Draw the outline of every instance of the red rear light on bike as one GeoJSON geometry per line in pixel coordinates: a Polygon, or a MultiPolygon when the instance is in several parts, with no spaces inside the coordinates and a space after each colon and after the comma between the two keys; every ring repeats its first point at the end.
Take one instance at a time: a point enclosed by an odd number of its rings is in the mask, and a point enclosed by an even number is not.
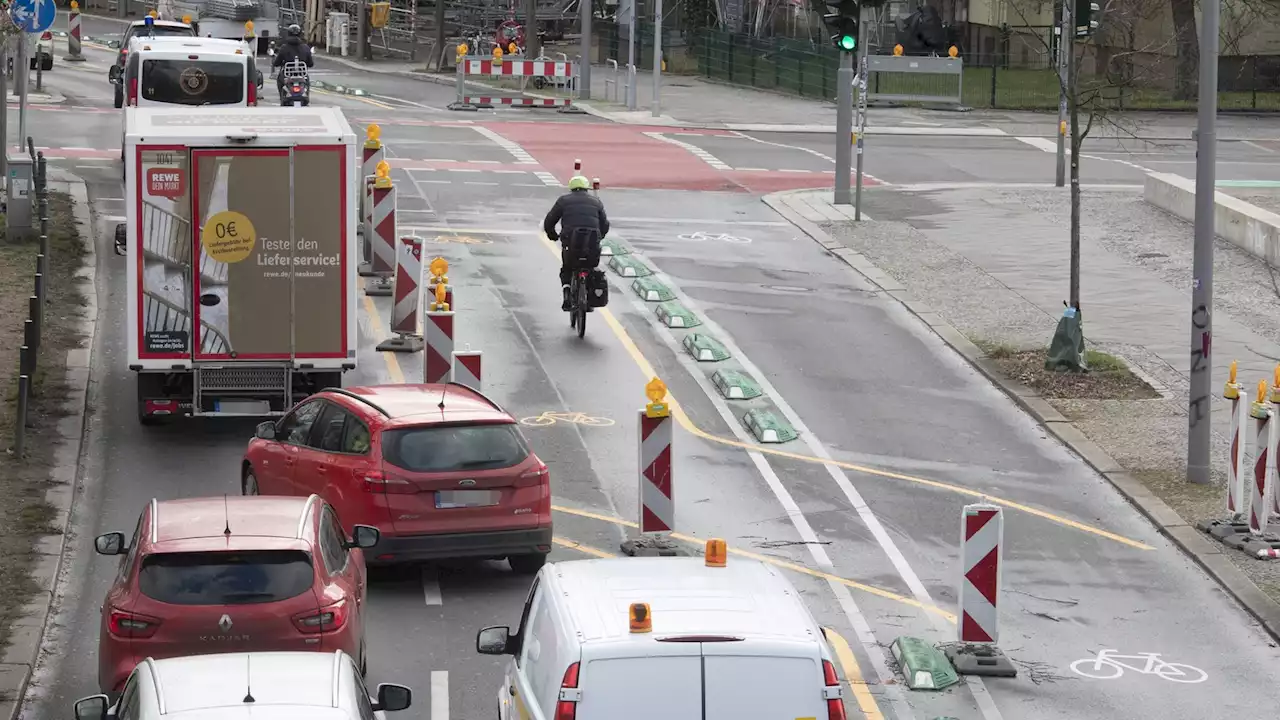
{"type": "Polygon", "coordinates": [[[568,667],[564,674],[555,713],[554,720],[576,720],[576,704],[582,693],[578,690],[579,672],[579,663],[575,662],[568,667]]]}
{"type": "MultiPolygon", "coordinates": [[[[833,664],[827,660],[822,660],[824,683],[828,689],[829,694],[838,694],[840,683],[833,664]]],[[[828,715],[827,720],[846,720],[843,698],[838,697],[827,697],[826,702],[828,715]]]]}
{"type": "Polygon", "coordinates": [[[347,619],[348,611],[346,600],[341,600],[335,603],[321,608],[317,611],[308,611],[294,615],[292,621],[299,632],[311,634],[337,630],[344,626],[347,619]]]}
{"type": "Polygon", "coordinates": [[[110,634],[117,637],[139,639],[151,637],[157,630],[160,623],[159,619],[148,616],[122,611],[111,607],[108,623],[108,629],[110,634]]]}
{"type": "Polygon", "coordinates": [[[390,476],[380,471],[356,470],[354,474],[366,493],[381,494],[417,494],[417,488],[408,481],[390,476]]]}

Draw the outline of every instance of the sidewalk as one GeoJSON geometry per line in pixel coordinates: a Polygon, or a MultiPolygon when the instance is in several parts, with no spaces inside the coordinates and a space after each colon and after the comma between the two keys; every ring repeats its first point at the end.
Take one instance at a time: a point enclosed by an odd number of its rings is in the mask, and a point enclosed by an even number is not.
{"type": "Polygon", "coordinates": [[[1144,203],[1140,192],[1085,190],[1082,200],[1082,307],[1087,347],[1118,357],[1154,390],[1147,399],[1066,399],[1038,394],[1011,376],[1008,364],[999,360],[1013,350],[1044,349],[1052,336],[1068,290],[1069,195],[1057,188],[967,189],[911,193],[884,186],[864,194],[863,222],[851,222],[852,208],[832,206],[830,190],[770,196],[766,201],[892,295],[906,301],[907,306],[1102,474],[1255,613],[1280,627],[1280,563],[1269,564],[1205,539],[1194,527],[1196,522],[1223,515],[1229,404],[1219,396],[1232,359],[1239,362],[1240,381],[1251,391],[1259,380],[1270,380],[1280,357],[1280,294],[1265,263],[1222,241],[1216,244],[1212,414],[1214,486],[1193,486],[1184,482],[1190,354],[1190,295],[1192,227],[1144,203]]]}

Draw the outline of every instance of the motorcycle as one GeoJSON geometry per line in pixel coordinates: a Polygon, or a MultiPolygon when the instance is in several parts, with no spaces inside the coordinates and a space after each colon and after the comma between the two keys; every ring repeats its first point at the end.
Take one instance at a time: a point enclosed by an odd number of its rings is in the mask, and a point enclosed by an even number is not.
{"type": "Polygon", "coordinates": [[[306,64],[298,59],[285,64],[281,70],[283,80],[280,91],[281,105],[286,107],[295,105],[309,106],[310,100],[310,84],[309,75],[306,64]]]}

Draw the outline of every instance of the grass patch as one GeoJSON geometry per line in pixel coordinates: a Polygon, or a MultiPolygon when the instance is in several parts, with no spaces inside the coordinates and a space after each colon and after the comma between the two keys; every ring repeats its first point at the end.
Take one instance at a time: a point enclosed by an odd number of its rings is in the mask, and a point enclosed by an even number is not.
{"type": "Polygon", "coordinates": [[[1026,385],[1047,399],[1124,400],[1155,399],[1160,394],[1132,372],[1122,360],[1104,352],[1093,350],[1086,350],[1086,362],[1090,369],[1087,373],[1058,372],[1044,369],[1045,349],[1021,350],[997,343],[975,342],[985,353],[1010,378],[1026,385]]]}
{"type": "MultiPolygon", "coordinates": [[[[64,193],[49,193],[49,277],[45,284],[47,299],[37,371],[33,377],[26,436],[26,458],[17,458],[10,452],[0,454],[0,513],[0,585],[7,590],[0,600],[0,648],[7,646],[11,621],[38,589],[29,574],[34,558],[32,543],[41,536],[62,532],[51,525],[57,511],[45,501],[56,442],[57,421],[64,415],[63,404],[66,398],[65,365],[67,352],[79,345],[78,325],[85,298],[77,291],[77,278],[86,249],[75,222],[72,199],[64,193]]],[[[39,243],[35,237],[26,240],[0,239],[0,388],[4,389],[0,406],[0,447],[11,449],[14,439],[19,349],[23,342],[23,323],[28,317],[28,298],[34,291],[33,282],[39,243]]]]}

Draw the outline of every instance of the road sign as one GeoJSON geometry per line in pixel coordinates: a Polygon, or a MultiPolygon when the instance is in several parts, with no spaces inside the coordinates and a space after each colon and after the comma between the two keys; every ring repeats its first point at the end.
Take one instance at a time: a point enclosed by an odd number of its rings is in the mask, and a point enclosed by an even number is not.
{"type": "Polygon", "coordinates": [[[56,7],[53,0],[13,0],[10,6],[10,14],[16,26],[26,33],[42,33],[53,26],[56,16],[56,7]]]}

